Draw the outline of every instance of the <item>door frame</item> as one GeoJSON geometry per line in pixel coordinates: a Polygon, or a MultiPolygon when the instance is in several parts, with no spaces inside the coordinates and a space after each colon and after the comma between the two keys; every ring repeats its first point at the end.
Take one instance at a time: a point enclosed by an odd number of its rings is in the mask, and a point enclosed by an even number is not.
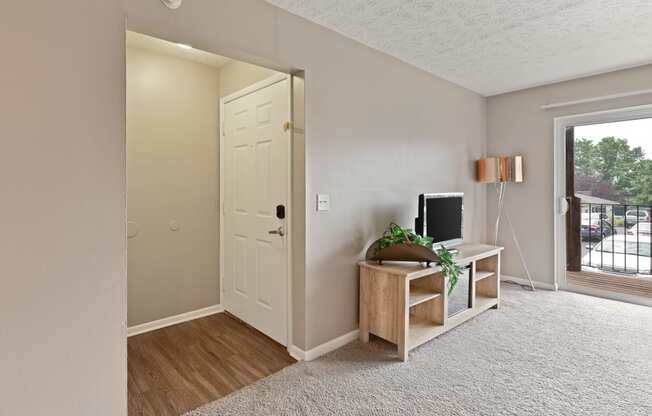
{"type": "Polygon", "coordinates": [[[579,126],[632,120],[646,118],[652,118],[652,104],[586,113],[555,117],[554,122],[554,188],[553,197],[554,227],[554,278],[555,286],[561,289],[636,303],[641,303],[641,299],[634,296],[569,285],[566,278],[566,265],[567,261],[566,250],[566,217],[563,200],[566,196],[566,128],[579,126]]]}
{"type": "Polygon", "coordinates": [[[286,232],[287,256],[286,260],[287,266],[287,285],[286,332],[286,350],[293,346],[292,307],[292,283],[293,279],[292,258],[292,218],[293,214],[292,205],[292,176],[293,172],[292,153],[294,138],[293,120],[294,116],[292,87],[293,89],[292,75],[284,73],[279,73],[242,89],[220,99],[219,110],[219,183],[220,187],[219,194],[219,215],[220,219],[219,232],[219,262],[220,304],[224,303],[224,286],[223,282],[224,272],[224,226],[225,222],[224,193],[224,144],[225,140],[224,121],[224,105],[231,101],[288,79],[288,114],[290,125],[287,131],[288,137],[288,145],[286,150],[288,155],[288,174],[286,212],[286,232]]]}

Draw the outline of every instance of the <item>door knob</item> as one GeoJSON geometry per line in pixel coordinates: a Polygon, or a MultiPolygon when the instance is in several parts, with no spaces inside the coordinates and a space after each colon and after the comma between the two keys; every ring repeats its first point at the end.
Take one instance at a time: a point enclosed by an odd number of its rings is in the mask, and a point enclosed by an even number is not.
{"type": "Polygon", "coordinates": [[[275,234],[281,236],[281,237],[284,236],[284,231],[283,226],[279,226],[278,229],[274,230],[271,230],[267,232],[270,234],[275,234]]]}

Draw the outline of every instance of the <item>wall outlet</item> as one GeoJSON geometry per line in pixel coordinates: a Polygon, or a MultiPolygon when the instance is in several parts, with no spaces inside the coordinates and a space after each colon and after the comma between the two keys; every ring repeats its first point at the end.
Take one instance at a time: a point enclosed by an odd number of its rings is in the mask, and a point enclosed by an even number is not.
{"type": "Polygon", "coordinates": [[[179,231],[180,227],[180,224],[175,220],[170,220],[169,225],[169,229],[174,232],[179,231]]]}
{"type": "Polygon", "coordinates": [[[329,211],[330,209],[330,195],[328,194],[317,194],[317,211],[329,211]]]}

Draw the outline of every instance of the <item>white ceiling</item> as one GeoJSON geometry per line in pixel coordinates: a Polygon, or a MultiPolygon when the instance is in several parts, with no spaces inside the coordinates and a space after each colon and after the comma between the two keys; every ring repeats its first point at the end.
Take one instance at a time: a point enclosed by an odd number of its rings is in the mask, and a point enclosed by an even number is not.
{"type": "Polygon", "coordinates": [[[128,46],[140,49],[148,50],[175,57],[200,63],[217,68],[219,68],[231,60],[225,57],[193,48],[191,49],[181,47],[179,44],[152,37],[135,32],[127,31],[126,36],[126,42],[128,46]]]}
{"type": "Polygon", "coordinates": [[[652,62],[652,0],[287,0],[265,0],[273,4],[450,81],[485,95],[491,95],[644,64],[652,62]]]}

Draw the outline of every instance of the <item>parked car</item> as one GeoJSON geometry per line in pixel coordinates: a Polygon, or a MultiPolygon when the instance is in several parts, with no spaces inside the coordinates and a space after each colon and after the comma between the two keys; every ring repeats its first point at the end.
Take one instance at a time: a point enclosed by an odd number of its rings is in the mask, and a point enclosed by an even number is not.
{"type": "Polygon", "coordinates": [[[630,228],[627,230],[627,234],[633,236],[647,236],[647,237],[651,236],[651,223],[649,222],[639,222],[638,224],[634,225],[630,228]]]}
{"type": "Polygon", "coordinates": [[[599,243],[593,246],[588,253],[583,256],[582,261],[582,265],[601,270],[612,271],[634,274],[650,274],[652,268],[651,245],[651,238],[648,236],[639,236],[638,241],[630,236],[622,235],[614,235],[604,239],[599,243]]]}
{"type": "Polygon", "coordinates": [[[580,233],[582,241],[598,241],[614,234],[614,230],[611,223],[605,219],[601,220],[599,215],[594,215],[582,214],[582,219],[580,233]]]}
{"type": "Polygon", "coordinates": [[[640,222],[649,222],[652,220],[652,216],[649,210],[641,208],[637,209],[631,209],[627,211],[625,216],[626,220],[627,226],[639,223],[640,222]]]}
{"type": "Polygon", "coordinates": [[[582,219],[582,223],[587,223],[590,221],[596,221],[600,218],[604,220],[609,221],[610,219],[609,215],[606,213],[593,212],[591,213],[586,212],[581,214],[582,219]]]}

